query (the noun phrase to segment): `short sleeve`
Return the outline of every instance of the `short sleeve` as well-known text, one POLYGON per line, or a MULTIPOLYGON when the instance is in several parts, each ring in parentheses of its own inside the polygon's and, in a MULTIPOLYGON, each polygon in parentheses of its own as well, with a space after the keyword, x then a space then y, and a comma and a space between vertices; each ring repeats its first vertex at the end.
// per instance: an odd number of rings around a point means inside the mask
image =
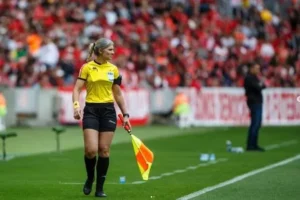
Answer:
POLYGON ((80 70, 79 72, 78 79, 85 80, 86 80, 88 76, 88 70, 89 72, 88 67, 87 65, 83 65, 80 70))
POLYGON ((114 79, 113 84, 121 85, 122 79, 121 75, 120 75, 117 67, 115 67, 114 72, 114 79))
POLYGON ((119 71, 117 67, 115 67, 114 70, 114 79, 116 79, 120 76, 119 71))

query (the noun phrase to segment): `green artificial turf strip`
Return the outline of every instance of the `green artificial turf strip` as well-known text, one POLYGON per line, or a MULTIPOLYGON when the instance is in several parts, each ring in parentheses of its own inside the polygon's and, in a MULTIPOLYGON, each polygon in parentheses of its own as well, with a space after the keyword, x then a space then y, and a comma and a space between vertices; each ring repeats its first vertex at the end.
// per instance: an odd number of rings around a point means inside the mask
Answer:
MULTIPOLYGON (((149 176, 159 176, 164 173, 200 164, 199 155, 203 153, 215 153, 217 159, 224 158, 228 161, 206 166, 154 180, 150 180, 143 184, 133 185, 129 183, 142 180, 135 159, 130 139, 122 130, 118 130, 114 143, 111 149, 111 161, 105 191, 109 195, 108 199, 119 200, 161 199, 165 200, 177 198, 209 186, 225 181, 234 177, 282 160, 300 153, 300 143, 261 153, 256 152, 240 154, 233 154, 225 151, 225 142, 228 138, 233 141, 233 146, 245 146, 247 128, 194 128, 186 130, 181 130, 171 127, 150 126, 136 128, 134 132, 155 154, 155 160, 149 176), (126 176, 126 184, 118 184, 120 176, 126 176)), ((57 200, 64 199, 93 199, 93 193, 89 197, 82 195, 82 185, 76 184, 84 181, 85 177, 82 146, 77 149, 64 151, 60 153, 51 153, 18 158, 8 161, 0 161, 0 199, 10 200, 15 199, 32 200, 43 199, 47 200, 53 199, 57 200), (74 183, 76 185, 59 184, 61 183, 74 183)), ((278 144, 285 141, 296 140, 300 142, 300 136, 299 127, 264 127, 261 132, 261 138, 260 142, 262 146, 273 144, 278 144)), ((36 143, 41 142, 38 138, 33 137, 36 143)), ((42 135, 44 129, 37 131, 42 135)), ((80 131, 72 134, 81 134, 80 131)), ((13 139, 10 144, 13 145, 13 139)))

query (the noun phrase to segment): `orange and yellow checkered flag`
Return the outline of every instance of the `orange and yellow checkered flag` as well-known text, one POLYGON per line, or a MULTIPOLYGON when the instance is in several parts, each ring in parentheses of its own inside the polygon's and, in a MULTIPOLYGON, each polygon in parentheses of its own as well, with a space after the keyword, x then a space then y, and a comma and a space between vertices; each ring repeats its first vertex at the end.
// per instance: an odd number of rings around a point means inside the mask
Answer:
MULTIPOLYGON (((144 145, 142 141, 138 138, 132 134, 131 134, 131 130, 127 127, 125 125, 124 129, 130 134, 132 139, 132 143, 136 158, 137 164, 141 173, 143 181, 144 180, 148 180, 151 167, 154 159, 154 155, 152 151, 144 145)), ((121 121, 123 122, 123 116, 120 114, 118 115, 121 121)))

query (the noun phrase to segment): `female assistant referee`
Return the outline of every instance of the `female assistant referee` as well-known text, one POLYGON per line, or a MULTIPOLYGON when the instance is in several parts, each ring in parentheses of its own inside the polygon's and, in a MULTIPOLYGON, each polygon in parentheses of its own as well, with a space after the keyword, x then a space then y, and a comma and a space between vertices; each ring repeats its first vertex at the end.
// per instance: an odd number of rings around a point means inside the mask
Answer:
POLYGON ((95 165, 97 170, 96 183, 96 188, 95 197, 104 197, 108 196, 104 192, 103 187, 108 169, 109 163, 109 156, 110 146, 113 138, 117 123, 116 112, 114 106, 114 102, 115 100, 123 114, 124 120, 123 126, 127 125, 131 128, 129 120, 129 115, 126 108, 120 87, 121 81, 121 77, 117 67, 109 62, 114 54, 114 44, 110 39, 102 38, 91 44, 90 43, 88 60, 82 67, 74 87, 73 94, 74 118, 78 120, 83 119, 83 127, 85 154, 84 158, 86 167, 87 179, 84 185, 83 190, 84 194, 88 196, 91 192, 93 183, 95 179, 95 165), (80 104, 79 103, 79 95, 84 85, 87 92, 85 106, 83 112, 83 118, 80 104), (91 60, 93 56, 95 60, 91 60), (98 152, 98 160, 96 157, 98 152))

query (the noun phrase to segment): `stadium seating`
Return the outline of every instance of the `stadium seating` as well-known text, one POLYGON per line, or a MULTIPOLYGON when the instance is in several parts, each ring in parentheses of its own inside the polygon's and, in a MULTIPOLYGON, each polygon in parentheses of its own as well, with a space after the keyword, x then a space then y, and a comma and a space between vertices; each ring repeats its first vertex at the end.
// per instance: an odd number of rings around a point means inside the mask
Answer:
POLYGON ((128 88, 143 87, 150 87, 154 88, 186 86, 198 88, 209 86, 239 87, 243 85, 243 79, 249 62, 256 61, 262 65, 262 75, 269 87, 300 87, 300 10, 298 1, 292 1, 285 18, 276 12, 271 13, 260 1, 242 1, 249 3, 237 4, 231 7, 230 15, 221 15, 219 6, 215 0, 174 0, 162 1, 152 0, 148 1, 140 0, 117 0, 110 2, 103 0, 92 1, 66 0, 20 0, 18 1, 0 1, 0 82, 11 87, 35 87, 48 88, 73 85, 79 70, 87 56, 87 45, 101 37, 111 38, 115 43, 115 57, 113 62, 118 66, 123 76, 123 86, 128 88))

